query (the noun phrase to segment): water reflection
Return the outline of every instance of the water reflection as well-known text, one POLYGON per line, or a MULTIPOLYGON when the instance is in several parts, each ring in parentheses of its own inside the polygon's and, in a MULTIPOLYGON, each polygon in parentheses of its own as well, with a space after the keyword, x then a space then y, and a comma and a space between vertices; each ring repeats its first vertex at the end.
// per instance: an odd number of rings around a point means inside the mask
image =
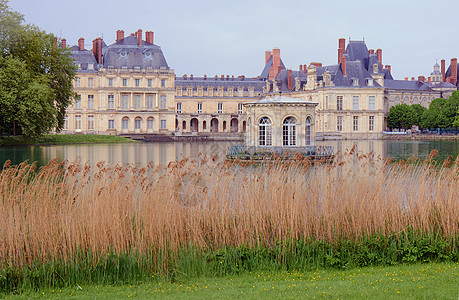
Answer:
MULTIPOLYGON (((79 159, 80 162, 93 164, 102 161, 112 163, 145 165, 149 162, 165 165, 172 161, 188 157, 197 157, 201 153, 211 156, 218 155, 219 160, 223 160, 228 146, 239 144, 238 142, 174 142, 169 143, 143 143, 121 144, 70 145, 0 147, 0 161, 2 165, 8 158, 14 164, 20 163, 26 160, 37 161, 40 166, 52 159, 75 161, 79 159)), ((376 156, 385 157, 391 157, 397 159, 406 159, 416 154, 423 159, 434 149, 439 150, 438 159, 444 159, 450 155, 456 158, 459 153, 459 141, 403 141, 361 140, 357 141, 345 140, 343 141, 327 141, 315 143, 318 145, 333 146, 336 151, 345 152, 350 150, 355 144, 355 150, 364 153, 374 152, 376 156)))

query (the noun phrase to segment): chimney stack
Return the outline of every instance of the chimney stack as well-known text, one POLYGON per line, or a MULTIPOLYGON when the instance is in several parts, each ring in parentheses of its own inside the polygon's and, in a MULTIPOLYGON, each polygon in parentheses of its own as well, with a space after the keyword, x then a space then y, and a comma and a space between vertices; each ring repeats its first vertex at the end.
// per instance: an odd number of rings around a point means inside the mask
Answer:
POLYGON ((204 80, 208 79, 207 78, 207 75, 205 73, 204 75, 204 80))
POLYGON ((452 82, 450 82, 454 85, 457 85, 457 58, 452 58, 451 61, 451 72, 452 82))
POLYGON ((391 65, 387 65, 386 67, 389 71, 391 74, 391 65))
POLYGON ((281 64, 280 53, 280 49, 278 48, 273 48, 272 52, 272 56, 273 60, 272 59, 273 64, 269 70, 269 74, 268 79, 271 80, 275 79, 276 77, 283 68, 281 64))
POLYGON ((338 64, 341 63, 342 58, 345 52, 345 40, 344 38, 340 38, 339 40, 338 55, 338 64))
POLYGON ((411 77, 411 81, 414 81, 415 79, 415 77, 411 77))
POLYGON ((193 74, 190 75, 190 80, 193 80, 193 74))
POLYGON ((273 56, 273 65, 276 66, 276 67, 281 65, 280 62, 280 50, 279 48, 275 48, 272 50, 273 56))
POLYGON ((96 59, 98 64, 102 64, 102 40, 100 37, 96 39, 97 47, 97 57, 96 59))
POLYGON ((421 82, 425 82, 425 77, 423 76, 418 76, 418 81, 421 82))
POLYGON ((431 77, 429 75, 428 79, 428 83, 431 83, 431 77))
POLYGON ((271 56, 271 51, 267 50, 265 52, 265 65, 266 65, 268 61, 271 56))
POLYGON ((64 38, 62 38, 61 43, 61 48, 64 49, 67 47, 66 43, 66 39, 64 38))
POLYGON ((299 71, 302 71, 303 69, 303 65, 300 64, 299 67, 299 71))
POLYGON ((138 45, 141 46, 142 44, 142 30, 140 29, 138 29, 137 33, 136 33, 138 41, 138 45))
POLYGON ((322 63, 318 62, 312 62, 309 64, 317 67, 322 67, 322 63))
POLYGON ((407 81, 408 81, 408 77, 405 77, 404 80, 407 81))
POLYGON ((120 40, 124 39, 124 31, 122 30, 117 30, 116 33, 116 42, 120 41, 120 40))
POLYGON ((79 50, 84 50, 84 38, 82 37, 80 37, 78 41, 79 50))
POLYGON ((375 52, 375 50, 373 49, 371 49, 369 50, 370 54, 374 54, 375 52))
POLYGON ((292 78, 292 70, 288 69, 288 89, 291 90, 292 90, 292 83, 293 85, 292 78))
POLYGON ((442 78, 442 82, 445 82, 445 59, 442 59, 441 62, 441 68, 442 78))
POLYGON ((382 67, 382 49, 378 49, 376 50, 377 58, 382 67))
POLYGON ((346 76, 347 76, 347 64, 346 66, 347 60, 345 56, 344 55, 341 59, 342 69, 343 75, 346 76))
POLYGON ((154 35, 153 31, 146 31, 145 35, 146 37, 146 42, 153 44, 154 44, 154 35))

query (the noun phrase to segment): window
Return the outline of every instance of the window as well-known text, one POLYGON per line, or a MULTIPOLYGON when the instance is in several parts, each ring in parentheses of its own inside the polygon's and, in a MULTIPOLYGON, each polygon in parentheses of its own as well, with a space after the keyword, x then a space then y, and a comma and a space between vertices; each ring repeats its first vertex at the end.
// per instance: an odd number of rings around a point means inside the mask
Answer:
POLYGON ((219 97, 223 97, 223 95, 224 91, 222 87, 218 88, 218 95, 219 97))
POLYGON ((134 96, 134 101, 135 109, 140 109, 141 103, 141 95, 137 94, 135 95, 134 96))
POLYGON ((152 108, 153 110, 153 95, 147 95, 147 109, 151 110, 152 108))
POLYGON ((122 84, 125 88, 127 86, 128 80, 129 79, 122 79, 122 84))
POLYGON ((114 129, 114 120, 108 120, 108 129, 114 129))
POLYGON ((198 114, 202 113, 202 102, 199 102, 198 105, 197 112, 198 114))
POLYGON ((124 94, 121 96, 122 100, 122 109, 128 109, 129 105, 128 95, 124 94))
POLYGON ((283 145, 286 146, 295 146, 296 144, 296 119, 292 117, 288 117, 284 120, 283 125, 283 145))
POLYGON ((151 117, 147 119, 147 129, 152 130, 153 128, 153 117, 152 119, 151 117))
POLYGON ((122 129, 124 130, 128 130, 129 120, 129 118, 125 117, 122 119, 122 129))
POLYGON ((64 119, 63 129, 66 130, 68 130, 68 116, 65 116, 64 119))
POLYGON ((94 83, 93 82, 93 78, 88 78, 88 87, 93 87, 94 83))
POLYGON ((81 115, 76 115, 75 118, 75 129, 77 130, 81 130, 81 115))
POLYGON ((358 116, 353 116, 353 131, 358 131, 358 116))
POLYGON ((337 96, 337 110, 343 110, 343 96, 337 96))
POLYGON ((75 87, 80 87, 81 83, 81 81, 79 77, 75 77, 75 87))
POLYGON ((369 110, 375 110, 375 96, 369 96, 369 110))
POLYGON ((81 95, 78 95, 75 100, 75 109, 81 109, 81 95))
POLYGON ((162 120, 160 121, 161 125, 161 129, 166 129, 167 128, 166 125, 166 120, 162 120))
POLYGON ((305 144, 306 146, 310 146, 311 144, 311 119, 309 116, 306 120, 305 127, 305 144))
POLYGON ((223 104, 222 103, 218 103, 218 110, 217 110, 220 115, 223 111, 223 104))
POLYGON ((160 109, 166 109, 167 107, 166 97, 165 95, 161 95, 160 100, 160 109))
POLYGON ((108 81, 108 85, 109 87, 113 87, 114 83, 114 79, 113 78, 109 78, 108 81))
POLYGON ((258 133, 259 139, 259 146, 271 146, 272 144, 272 132, 271 121, 268 117, 264 117, 262 118, 261 118, 258 125, 259 129, 259 135, 258 133))
POLYGON ((359 85, 358 78, 353 78, 352 77, 351 82, 353 86, 358 86, 359 85))
POLYGON ((135 121, 135 128, 136 130, 140 130, 141 128, 141 120, 140 118, 136 118, 135 121))
POLYGON ((94 109, 94 95, 88 95, 88 109, 94 109))
POLYGON ((152 87, 152 79, 148 79, 148 87, 152 87))
POLYGON ((243 113, 243 104, 242 103, 238 103, 238 113, 241 114, 243 113))
POLYGON ((369 116, 369 131, 374 131, 374 116, 369 116))
POLYGON ((252 90, 249 90, 249 97, 254 97, 254 90, 250 89, 252 90))
POLYGON ((177 103, 177 112, 178 114, 182 113, 182 103, 178 102, 180 103, 177 103))
POLYGON ((343 117, 341 116, 337 116, 337 131, 342 131, 343 127, 343 117))
POLYGON ((353 110, 359 110, 359 97, 357 96, 353 96, 353 110))
POLYGON ((94 116, 88 116, 88 130, 94 130, 94 116))
POLYGON ((166 87, 166 80, 165 79, 161 79, 161 87, 166 87))
POLYGON ((239 89, 238 91, 238 95, 239 97, 243 97, 244 93, 244 90, 243 89, 239 89))
POLYGON ((135 79, 135 85, 136 87, 140 87, 140 79, 135 79))
POLYGON ((108 95, 108 104, 107 108, 110 109, 114 109, 114 95, 108 95))

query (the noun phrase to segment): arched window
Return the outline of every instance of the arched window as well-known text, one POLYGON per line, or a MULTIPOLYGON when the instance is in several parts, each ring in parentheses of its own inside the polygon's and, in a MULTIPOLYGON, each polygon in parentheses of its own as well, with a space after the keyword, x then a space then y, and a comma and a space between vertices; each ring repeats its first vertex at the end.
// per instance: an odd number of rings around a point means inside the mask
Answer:
POLYGON ((305 145, 307 146, 311 145, 311 119, 309 116, 306 120, 305 127, 305 145))
POLYGON ((129 118, 127 117, 123 117, 122 122, 122 128, 125 132, 126 131, 128 130, 129 122, 129 118))
POLYGON ((136 117, 135 120, 135 128, 136 130, 140 130, 141 128, 141 123, 142 119, 140 117, 136 117))
POLYGON ((283 125, 283 145, 286 146, 295 146, 296 144, 296 119, 293 117, 288 117, 284 120, 283 125))
POLYGON ((259 146, 272 146, 272 125, 271 121, 268 117, 264 117, 262 118, 261 118, 258 125, 259 125, 259 146))

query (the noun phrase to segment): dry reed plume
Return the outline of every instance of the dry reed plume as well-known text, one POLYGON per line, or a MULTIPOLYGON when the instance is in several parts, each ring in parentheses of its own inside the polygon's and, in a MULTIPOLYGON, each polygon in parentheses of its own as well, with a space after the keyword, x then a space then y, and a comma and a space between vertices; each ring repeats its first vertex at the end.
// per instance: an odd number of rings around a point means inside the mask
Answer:
POLYGON ((162 167, 150 165, 143 168, 130 166, 108 165, 102 162, 93 168, 83 165, 53 161, 36 172, 33 165, 6 166, 0 174, 0 268, 16 268, 35 262, 44 262, 54 259, 69 260, 80 251, 90 251, 100 258, 108 252, 145 254, 161 250, 168 251, 173 255, 174 251, 192 245, 211 250, 227 246, 247 245, 268 247, 280 240, 311 238, 334 242, 344 239, 357 240, 365 235, 399 233, 410 228, 454 240, 459 232, 459 160, 449 163, 451 167, 434 167, 430 164, 419 164, 406 163, 390 164, 372 155, 356 153, 351 149, 332 164, 312 166, 306 161, 294 161, 254 167, 235 164, 216 163, 202 156, 195 160, 187 159, 162 167))

